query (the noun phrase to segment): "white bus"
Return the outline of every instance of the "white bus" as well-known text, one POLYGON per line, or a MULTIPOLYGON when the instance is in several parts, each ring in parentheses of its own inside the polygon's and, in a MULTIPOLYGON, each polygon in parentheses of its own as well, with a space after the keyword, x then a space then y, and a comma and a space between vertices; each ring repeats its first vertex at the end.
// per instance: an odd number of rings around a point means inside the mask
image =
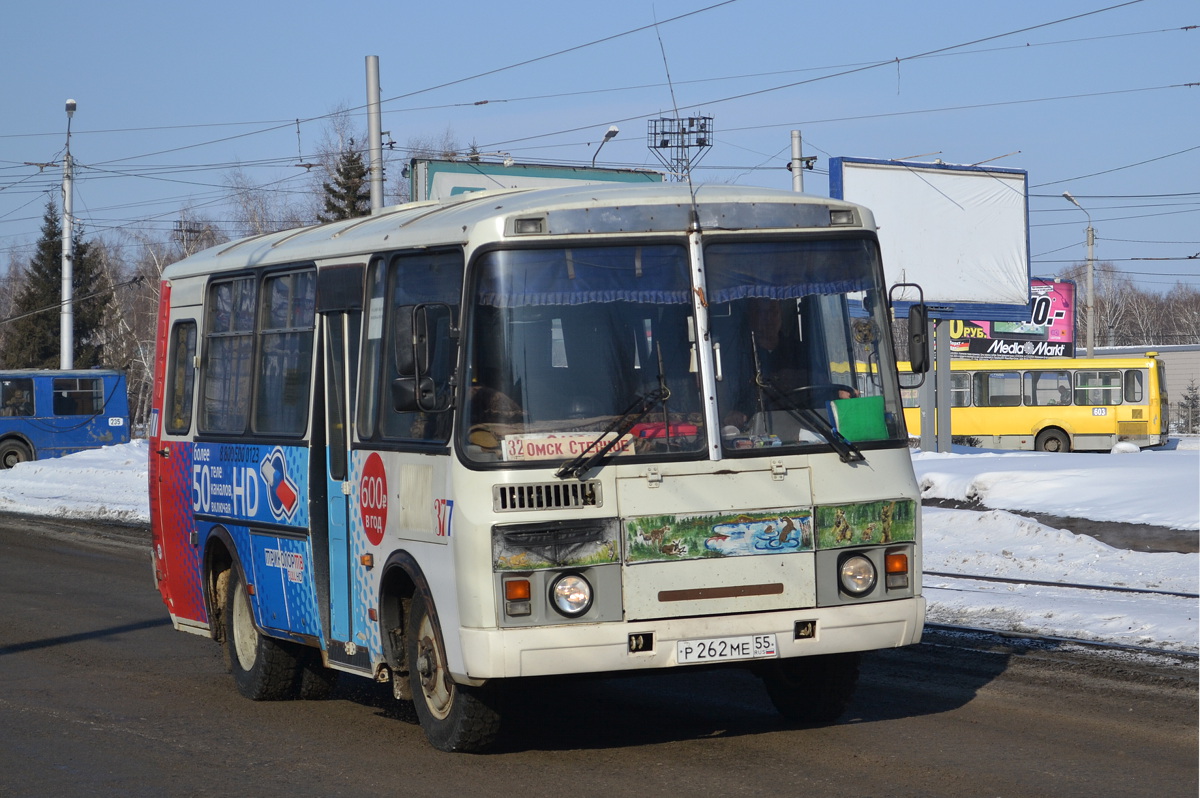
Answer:
POLYGON ((916 643, 923 626, 918 490, 911 467, 875 227, 870 211, 848 203, 776 191, 725 186, 591 186, 487 192, 387 209, 371 217, 276 233, 222 245, 172 265, 163 273, 152 428, 151 509, 156 580, 175 627, 222 642, 240 693, 258 700, 324 696, 340 672, 391 684, 398 700, 412 700, 430 743, 443 750, 483 750, 499 733, 503 695, 520 677, 658 669, 717 663, 755 668, 780 712, 799 722, 829 722, 841 714, 856 685, 859 652, 916 643))

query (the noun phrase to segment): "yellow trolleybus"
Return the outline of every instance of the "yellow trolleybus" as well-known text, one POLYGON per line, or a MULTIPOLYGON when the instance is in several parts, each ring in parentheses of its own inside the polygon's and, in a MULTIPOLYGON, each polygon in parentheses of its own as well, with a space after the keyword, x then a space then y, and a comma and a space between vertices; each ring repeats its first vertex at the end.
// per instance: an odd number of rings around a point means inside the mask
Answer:
MULTIPOLYGON (((951 360, 951 433, 976 439, 983 448, 1038 450, 1054 452, 1109 450, 1120 441, 1146 447, 1161 445, 1168 439, 1168 403, 1164 365, 1152 351, 1141 358, 1118 358, 1011 360, 951 360)), ((906 420, 910 434, 920 436, 921 428, 916 388, 903 389, 906 420)), ((916 377, 901 373, 902 384, 912 384, 916 377)), ((908 364, 899 364, 903 373, 908 364)))

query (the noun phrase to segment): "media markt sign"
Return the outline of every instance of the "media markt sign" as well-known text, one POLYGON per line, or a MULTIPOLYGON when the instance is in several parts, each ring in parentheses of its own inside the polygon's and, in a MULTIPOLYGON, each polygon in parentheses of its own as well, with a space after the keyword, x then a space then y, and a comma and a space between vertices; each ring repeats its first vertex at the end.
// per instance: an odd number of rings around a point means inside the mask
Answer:
POLYGON ((950 321, 951 351, 956 356, 980 358, 1044 358, 1073 357, 1075 353, 1075 286, 1073 282, 1034 278, 1031 282, 1030 314, 1028 321, 950 321))

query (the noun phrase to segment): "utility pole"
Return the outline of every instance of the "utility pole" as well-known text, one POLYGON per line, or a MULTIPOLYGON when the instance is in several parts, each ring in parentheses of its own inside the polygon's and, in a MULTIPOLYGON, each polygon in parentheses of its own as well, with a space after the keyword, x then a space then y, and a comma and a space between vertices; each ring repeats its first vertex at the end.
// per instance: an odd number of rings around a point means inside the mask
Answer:
POLYGON ((381 101, 379 73, 379 56, 366 56, 368 124, 370 207, 372 214, 380 212, 384 205, 384 186, 381 119, 380 105, 381 101))
POLYGON ((1063 192, 1062 196, 1085 213, 1088 220, 1088 226, 1086 232, 1087 258, 1087 324, 1086 349, 1088 358, 1093 357, 1095 334, 1094 273, 1094 247, 1095 233, 1090 214, 1069 192, 1063 192))
POLYGON ((791 159, 787 166, 792 175, 792 190, 801 194, 804 190, 803 173, 805 169, 810 170, 814 168, 816 156, 804 157, 802 153, 802 146, 801 131, 794 129, 791 133, 791 159))
POLYGON ((66 112, 68 117, 66 150, 63 161, 63 183, 62 268, 60 326, 60 368, 66 370, 74 368, 73 357, 74 343, 73 334, 73 165, 69 148, 71 119, 76 109, 76 102, 69 98, 66 102, 66 112))

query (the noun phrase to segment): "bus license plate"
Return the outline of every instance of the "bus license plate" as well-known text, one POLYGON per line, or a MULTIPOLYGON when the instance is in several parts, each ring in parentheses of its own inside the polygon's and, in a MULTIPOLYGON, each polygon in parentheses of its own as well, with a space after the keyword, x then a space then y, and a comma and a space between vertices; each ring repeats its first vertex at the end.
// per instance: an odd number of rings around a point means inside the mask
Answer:
POLYGON ((773 657, 777 656, 776 639, 774 634, 766 634, 677 641, 677 663, 682 664, 703 663, 747 659, 773 657))

